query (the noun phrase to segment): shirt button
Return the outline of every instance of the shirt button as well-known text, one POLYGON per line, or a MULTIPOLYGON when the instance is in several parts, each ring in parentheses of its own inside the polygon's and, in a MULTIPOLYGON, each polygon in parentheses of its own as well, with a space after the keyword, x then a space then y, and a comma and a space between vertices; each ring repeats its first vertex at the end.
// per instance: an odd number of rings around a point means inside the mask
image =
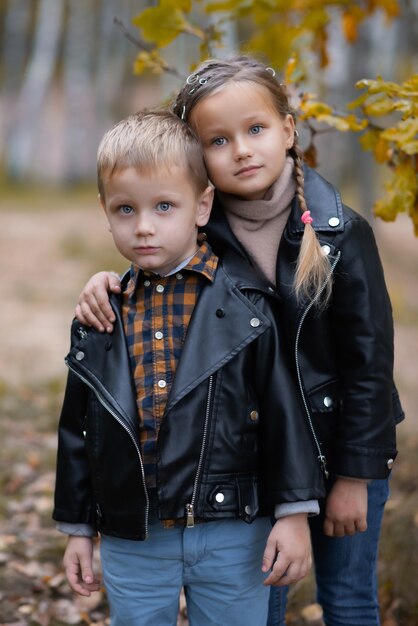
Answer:
POLYGON ((177 273, 176 276, 177 279, 180 280, 184 277, 183 276, 181 273, 177 273))
POLYGON ((144 284, 145 287, 149 287, 151 283, 150 280, 146 279, 148 280, 145 280, 143 284, 144 284))
POLYGON ((257 318, 252 318, 250 321, 250 325, 255 328, 259 326, 261 323, 259 319, 257 318))
POLYGON ((258 419, 258 412, 255 410, 254 410, 250 412, 250 417, 251 421, 257 421, 258 419))
POLYGON ((158 384, 158 387, 162 389, 166 387, 167 384, 165 380, 159 380, 157 384, 158 384))
POLYGON ((164 291, 164 286, 162 284, 158 284, 156 287, 156 291, 159 293, 163 293, 164 291))
POLYGON ((157 331, 156 333, 155 331, 155 337, 157 340, 161 340, 163 337, 163 333, 161 331, 157 331))

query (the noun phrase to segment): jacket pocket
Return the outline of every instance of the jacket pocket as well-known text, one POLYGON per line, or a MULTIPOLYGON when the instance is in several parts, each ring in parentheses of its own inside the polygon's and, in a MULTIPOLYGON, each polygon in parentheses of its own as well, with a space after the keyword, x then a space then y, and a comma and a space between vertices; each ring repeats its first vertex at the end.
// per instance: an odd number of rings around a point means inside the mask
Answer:
POLYGON ((212 511, 218 513, 220 517, 238 517, 250 524, 257 516, 259 509, 258 486, 258 480, 254 477, 245 476, 247 477, 232 477, 228 482, 219 480, 209 491, 208 498, 208 502, 212 511))
POLYGON ((316 433, 321 443, 325 443, 333 436, 337 429, 338 425, 338 418, 341 406, 340 391, 338 381, 333 380, 319 386, 308 392, 307 397, 316 433))

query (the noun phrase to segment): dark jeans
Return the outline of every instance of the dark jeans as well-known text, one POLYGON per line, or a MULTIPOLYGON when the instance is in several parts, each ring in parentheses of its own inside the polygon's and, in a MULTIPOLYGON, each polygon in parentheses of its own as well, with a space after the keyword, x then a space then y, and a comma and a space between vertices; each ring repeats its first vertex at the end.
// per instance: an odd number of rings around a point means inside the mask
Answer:
MULTIPOLYGON (((379 538, 383 514, 383 510, 389 494, 388 479, 373 480, 368 487, 368 527, 367 532, 341 538, 331 538, 324 535, 322 530, 323 522, 322 514, 310 519, 317 589, 317 601, 323 607, 325 626, 380 626, 377 586, 376 564, 379 538)), ((272 587, 270 592, 269 611, 267 626, 285 626, 286 601, 288 588, 272 587)))

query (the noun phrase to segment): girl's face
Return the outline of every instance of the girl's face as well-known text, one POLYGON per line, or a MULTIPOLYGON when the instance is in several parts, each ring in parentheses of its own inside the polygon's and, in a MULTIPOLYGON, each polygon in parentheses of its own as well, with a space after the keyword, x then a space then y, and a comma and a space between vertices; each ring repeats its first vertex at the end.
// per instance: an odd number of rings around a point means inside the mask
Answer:
POLYGON ((262 199, 270 187, 279 177, 284 167, 287 150, 292 147, 294 139, 294 120, 290 114, 283 119, 275 108, 270 93, 266 88, 254 83, 232 82, 213 94, 207 96, 196 105, 190 115, 190 123, 198 135, 201 142, 210 179, 215 187, 222 192, 232 194, 244 200, 262 199))

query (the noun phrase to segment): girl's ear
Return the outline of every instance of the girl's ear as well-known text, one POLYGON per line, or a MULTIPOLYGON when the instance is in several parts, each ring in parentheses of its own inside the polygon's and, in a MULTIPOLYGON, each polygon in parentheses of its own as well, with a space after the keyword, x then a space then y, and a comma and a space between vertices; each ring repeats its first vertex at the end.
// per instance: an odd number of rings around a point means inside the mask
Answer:
POLYGON ((294 143, 295 131, 295 124, 293 116, 291 114, 287 114, 283 121, 283 127, 285 132, 286 138, 286 149, 288 150, 292 148, 294 143))
POLYGON ((214 190, 212 186, 208 186, 201 195, 198 201, 196 216, 196 226, 200 227, 206 225, 209 220, 210 214, 211 212, 214 194, 214 190))

